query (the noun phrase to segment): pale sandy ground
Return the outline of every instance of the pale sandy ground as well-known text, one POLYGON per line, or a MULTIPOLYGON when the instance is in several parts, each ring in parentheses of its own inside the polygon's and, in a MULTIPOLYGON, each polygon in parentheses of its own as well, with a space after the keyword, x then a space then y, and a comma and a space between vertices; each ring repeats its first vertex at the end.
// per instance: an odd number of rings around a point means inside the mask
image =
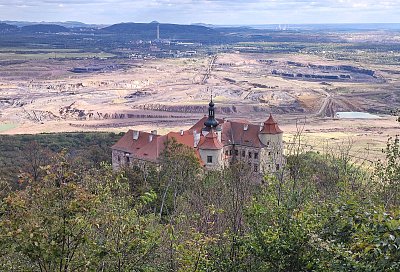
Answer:
MULTIPOLYGON (((296 133, 296 120, 306 120, 303 131, 307 143, 320 149, 328 142, 331 147, 348 140, 353 141, 356 151, 366 150, 377 155, 385 145, 387 137, 399 134, 399 126, 394 117, 382 114, 399 104, 400 75, 386 70, 398 72, 399 66, 370 66, 366 67, 375 70, 381 82, 330 82, 329 86, 316 82, 287 79, 271 75, 271 68, 268 64, 260 63, 260 59, 276 60, 282 62, 289 60, 287 55, 220 54, 217 58, 209 75, 207 71, 211 58, 157 60, 145 61, 121 61, 130 65, 128 69, 104 73, 88 74, 75 74, 67 71, 74 67, 81 67, 88 64, 81 61, 58 62, 54 60, 16 65, 7 67, 0 67, 0 134, 23 134, 80 131, 103 131, 124 132, 128 129, 147 130, 157 129, 160 134, 173 130, 187 129, 206 112, 211 90, 218 108, 223 110, 217 116, 229 118, 246 118, 255 123, 259 123, 268 118, 269 112, 273 112, 286 134, 285 140, 289 142, 290 136, 296 133), (382 118, 373 120, 335 120, 322 115, 333 111, 377 111, 382 118)), ((318 64, 332 65, 349 63, 337 61, 332 62, 315 56, 291 55, 290 61, 318 64)))

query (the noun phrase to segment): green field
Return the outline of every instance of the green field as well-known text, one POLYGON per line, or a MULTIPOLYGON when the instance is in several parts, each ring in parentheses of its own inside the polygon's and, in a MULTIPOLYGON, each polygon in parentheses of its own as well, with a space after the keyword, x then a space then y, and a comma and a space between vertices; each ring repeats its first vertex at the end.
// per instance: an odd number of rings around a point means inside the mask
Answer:
POLYGON ((5 123, 7 124, 0 124, 0 132, 3 132, 17 127, 17 125, 15 124, 5 123))
POLYGON ((40 49, 40 53, 35 53, 35 51, 11 52, 5 52, 0 50, 0 59, 4 61, 21 60, 35 60, 58 59, 74 59, 81 58, 79 59, 86 58, 111 58, 116 55, 108 53, 102 52, 96 53, 90 52, 84 53, 80 52, 52 50, 46 53, 41 50, 40 49))

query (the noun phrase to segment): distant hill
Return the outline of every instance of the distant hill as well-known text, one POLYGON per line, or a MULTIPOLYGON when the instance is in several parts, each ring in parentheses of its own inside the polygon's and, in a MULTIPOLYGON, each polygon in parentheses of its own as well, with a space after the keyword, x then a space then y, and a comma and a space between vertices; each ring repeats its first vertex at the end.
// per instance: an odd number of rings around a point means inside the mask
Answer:
POLYGON ((4 23, 0 23, 0 33, 9 33, 13 32, 18 31, 18 27, 16 26, 11 25, 4 23))
POLYGON ((156 38, 157 26, 159 26, 160 30, 160 39, 178 39, 182 40, 205 41, 211 38, 216 38, 221 34, 214 29, 206 27, 195 25, 185 25, 169 24, 147 23, 121 23, 100 29, 104 32, 118 34, 122 33, 136 35, 134 36, 139 36, 143 39, 156 38))
POLYGON ((38 22, 18 21, 6 21, 8 20, 2 21, 0 19, 0 23, 5 23, 7 24, 16 26, 21 27, 33 25, 43 24, 48 25, 56 25, 63 26, 69 28, 99 28, 104 27, 109 25, 91 24, 87 24, 80 22, 76 21, 56 22, 38 22))
POLYGON ((21 32, 26 33, 54 33, 69 32, 69 29, 63 26, 56 25, 52 24, 38 24, 34 25, 30 25, 22 27, 20 28, 21 32))

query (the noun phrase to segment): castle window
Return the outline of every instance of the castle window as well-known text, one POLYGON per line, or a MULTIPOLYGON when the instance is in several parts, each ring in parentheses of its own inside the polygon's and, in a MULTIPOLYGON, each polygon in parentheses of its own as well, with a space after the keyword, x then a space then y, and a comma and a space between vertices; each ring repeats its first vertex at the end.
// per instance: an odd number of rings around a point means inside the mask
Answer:
POLYGON ((235 155, 238 156, 239 154, 239 152, 236 148, 235 150, 235 155))
POLYGON ((207 156, 207 163, 213 163, 213 159, 212 156, 207 156))
POLYGON ((122 161, 121 160, 121 157, 119 155, 117 158, 118 162, 122 161))
POLYGON ((258 153, 256 151, 254 154, 254 159, 258 159, 258 153))
POLYGON ((258 165, 256 164, 254 164, 254 172, 258 172, 258 165))
POLYGON ((246 153, 244 149, 242 152, 242 157, 245 157, 246 155, 246 153))
POLYGON ((271 152, 268 152, 268 155, 271 156, 271 152))
POLYGON ((130 157, 127 156, 126 158, 126 162, 129 163, 130 163, 130 157))
POLYGON ((252 153, 250 151, 248 154, 249 158, 252 158, 252 153))
POLYGON ((276 170, 280 170, 280 164, 276 164, 276 170))
POLYGON ((228 156, 228 152, 230 151, 226 150, 225 153, 226 156, 228 156))
POLYGON ((229 150, 229 154, 231 157, 232 153, 232 150, 229 150))
POLYGON ((267 146, 271 145, 270 144, 269 140, 267 143, 267 146))

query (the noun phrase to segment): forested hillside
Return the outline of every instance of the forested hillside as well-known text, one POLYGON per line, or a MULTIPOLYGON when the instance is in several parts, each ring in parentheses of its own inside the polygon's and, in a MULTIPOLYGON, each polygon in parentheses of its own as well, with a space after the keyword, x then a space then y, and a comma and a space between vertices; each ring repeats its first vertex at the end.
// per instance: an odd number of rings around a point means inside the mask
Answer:
POLYGON ((13 188, 3 179, 0 189, 0 271, 400 271, 400 147, 399 138, 389 139, 385 154, 386 158, 369 168, 352 161, 345 150, 338 154, 321 154, 303 151, 299 146, 289 149, 286 168, 277 173, 265 176, 262 183, 245 165, 237 164, 230 168, 218 171, 204 172, 192 150, 170 141, 162 157, 161 167, 146 165, 113 172, 108 163, 88 162, 91 158, 63 150, 49 153, 35 141, 27 147, 34 150, 31 161, 22 167, 17 188, 13 188))

